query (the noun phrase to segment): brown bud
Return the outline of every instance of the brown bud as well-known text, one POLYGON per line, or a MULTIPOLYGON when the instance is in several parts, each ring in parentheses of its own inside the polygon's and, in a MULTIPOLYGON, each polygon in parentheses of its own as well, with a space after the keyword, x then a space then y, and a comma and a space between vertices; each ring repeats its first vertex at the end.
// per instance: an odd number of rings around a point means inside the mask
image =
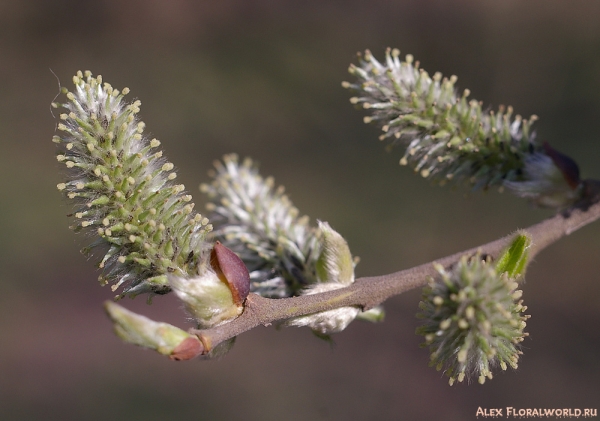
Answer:
POLYGON ((241 259, 232 251, 217 241, 212 251, 210 260, 211 266, 221 281, 225 282, 229 287, 232 293, 234 302, 238 306, 242 305, 249 293, 250 287, 250 279, 248 270, 241 259))
POLYGON ((552 160, 562 173, 567 182, 572 189, 576 189, 580 183, 580 178, 578 165, 573 159, 551 147, 548 142, 544 142, 543 146, 546 153, 552 160))
POLYGON ((199 339, 195 337, 188 337, 175 347, 169 356, 171 360, 179 361, 183 361, 192 359, 196 357, 201 354, 204 350, 203 345, 199 339))

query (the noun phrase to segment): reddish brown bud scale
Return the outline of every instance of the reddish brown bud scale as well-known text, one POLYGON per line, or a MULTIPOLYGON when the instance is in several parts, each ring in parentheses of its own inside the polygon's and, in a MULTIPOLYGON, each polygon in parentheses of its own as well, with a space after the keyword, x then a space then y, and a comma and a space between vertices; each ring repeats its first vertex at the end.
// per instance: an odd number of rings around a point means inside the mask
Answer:
POLYGON ((228 285, 232 293, 235 305, 241 306, 248 295, 250 290, 250 279, 248 270, 241 259, 232 251, 217 241, 211 253, 211 257, 210 262, 213 269, 219 278, 228 285))
POLYGON ((551 147, 547 141, 543 143, 544 150, 548 156, 552 159, 553 163, 559 168, 568 184, 573 189, 577 188, 580 183, 580 178, 578 165, 573 159, 551 147))
POLYGON ((198 338, 188 337, 175 347, 169 356, 171 360, 179 361, 183 361, 192 359, 202 354, 204 350, 204 346, 198 338))

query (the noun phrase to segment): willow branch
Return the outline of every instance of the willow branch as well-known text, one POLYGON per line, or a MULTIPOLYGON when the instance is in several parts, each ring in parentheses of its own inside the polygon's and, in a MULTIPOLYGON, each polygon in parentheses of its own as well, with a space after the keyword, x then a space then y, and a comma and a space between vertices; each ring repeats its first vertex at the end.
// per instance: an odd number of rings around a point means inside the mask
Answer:
MULTIPOLYGON (((236 319, 226 324, 213 328, 204 330, 190 329, 189 332, 198 336, 204 348, 203 353, 206 353, 220 343, 260 325, 267 326, 275 322, 346 306, 357 306, 363 310, 367 310, 383 302, 391 297, 416 288, 422 287, 437 273, 433 266, 434 261, 445 267, 450 267, 458 261, 461 256, 474 254, 478 251, 495 259, 509 245, 514 236, 509 235, 500 239, 412 268, 385 275, 359 278, 350 286, 332 291, 311 295, 280 299, 268 299, 255 294, 250 294, 247 299, 244 312, 236 319)), ((541 251, 561 238, 600 218, 600 203, 596 197, 592 205, 576 207, 522 230, 531 237, 533 243, 528 256, 533 257, 541 251)))

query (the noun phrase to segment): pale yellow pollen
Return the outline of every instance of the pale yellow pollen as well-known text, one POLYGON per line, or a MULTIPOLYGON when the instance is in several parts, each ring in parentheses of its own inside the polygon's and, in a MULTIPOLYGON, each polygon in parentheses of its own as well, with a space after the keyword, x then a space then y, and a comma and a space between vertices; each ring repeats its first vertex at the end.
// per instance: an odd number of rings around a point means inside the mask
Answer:
POLYGON ((188 202, 192 200, 192 196, 190 195, 184 195, 182 198, 184 202, 188 202))
POLYGON ((82 189, 86 186, 85 185, 83 182, 77 182, 79 183, 75 183, 77 184, 75 185, 77 189, 81 190, 82 189))
POLYGON ((435 296, 432 301, 437 306, 438 306, 442 305, 444 301, 442 297, 440 296, 435 296))
POLYGON ((70 193, 67 195, 69 199, 75 199, 73 198, 77 197, 77 193, 70 193))
POLYGON ((126 259, 126 257, 124 256, 119 256, 119 258, 117 259, 119 263, 125 263, 126 259))
POLYGON ((157 159, 161 157, 162 157, 163 153, 162 151, 159 151, 154 154, 154 158, 157 159))
POLYGON ((462 349, 458 352, 457 357, 457 361, 461 363, 463 363, 466 361, 467 357, 467 351, 466 349, 462 349))
POLYGON ((156 208, 151 208, 149 211, 151 215, 156 215, 157 211, 156 208))
POLYGON ((87 147, 90 152, 94 151, 95 147, 91 142, 89 143, 87 143, 87 147))
POLYGON ((60 191, 64 190, 66 187, 66 183, 60 183, 58 184, 57 185, 57 189, 60 191))
POLYGON ((105 235, 110 237, 112 234, 112 230, 108 229, 105 230, 105 235))
POLYGON ((158 228, 160 231, 164 231, 166 228, 164 224, 162 223, 160 223, 158 227, 158 228))
POLYGON ((124 226, 125 230, 130 231, 132 230, 132 225, 130 223, 126 223, 124 226))
POLYGON ((463 330, 468 328, 469 327, 469 323, 464 319, 460 319, 458 322, 458 327, 463 330))
POLYGON ((126 87, 122 89, 122 93, 123 95, 127 95, 130 91, 131 90, 127 87, 126 87))
POLYGON ((155 148, 159 146, 161 144, 159 140, 155 138, 153 138, 150 142, 150 146, 153 148, 155 148))
POLYGON ((88 221, 82 221, 81 226, 84 227, 84 228, 89 226, 92 225, 92 222, 88 221))
POLYGON ((68 115, 64 113, 62 114, 60 114, 60 119, 62 120, 66 120, 68 119, 68 115))
POLYGON ((65 160, 67 156, 60 154, 56 156, 57 161, 61 162, 65 160))
POLYGON ((72 143, 67 143, 66 145, 66 149, 69 150, 71 150, 73 148, 74 144, 72 143))
POLYGON ((135 179, 132 177, 128 177, 127 179, 128 183, 132 185, 135 184, 135 179))
POLYGON ((491 324, 489 320, 485 320, 481 323, 482 331, 487 332, 489 332, 491 329, 491 324))
POLYGON ((68 161, 65 163, 68 168, 73 168, 75 165, 76 164, 72 161, 68 161))
POLYGON ((177 174, 175 173, 170 173, 167 178, 170 181, 174 180, 177 176, 177 174))
POLYGON ((164 171, 169 171, 173 169, 174 165, 171 163, 164 163, 161 169, 164 171))
POLYGON ((451 324, 451 320, 449 319, 444 319, 440 324, 440 328, 441 330, 445 330, 449 328, 451 324))
POLYGON ((134 235, 130 235, 128 238, 131 243, 134 243, 137 239, 138 238, 134 235))

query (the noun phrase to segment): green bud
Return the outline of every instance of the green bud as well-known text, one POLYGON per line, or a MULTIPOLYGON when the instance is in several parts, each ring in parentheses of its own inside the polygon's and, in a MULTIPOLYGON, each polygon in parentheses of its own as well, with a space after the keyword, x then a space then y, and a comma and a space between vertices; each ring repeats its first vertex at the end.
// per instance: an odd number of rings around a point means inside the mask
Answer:
POLYGON ((172 360, 187 360, 196 357, 202 353, 203 347, 199 339, 195 336, 188 333, 181 329, 166 323, 152 321, 151 319, 128 310, 121 306, 113 302, 107 301, 104 306, 107 313, 113 322, 116 334, 124 341, 131 344, 155 350, 161 354, 169 356, 172 360))
POLYGON ((316 267, 317 275, 320 282, 336 282, 344 285, 348 285, 354 283, 354 263, 347 243, 341 235, 331 228, 328 223, 319 221, 319 227, 321 247, 321 253, 317 262, 316 267))

